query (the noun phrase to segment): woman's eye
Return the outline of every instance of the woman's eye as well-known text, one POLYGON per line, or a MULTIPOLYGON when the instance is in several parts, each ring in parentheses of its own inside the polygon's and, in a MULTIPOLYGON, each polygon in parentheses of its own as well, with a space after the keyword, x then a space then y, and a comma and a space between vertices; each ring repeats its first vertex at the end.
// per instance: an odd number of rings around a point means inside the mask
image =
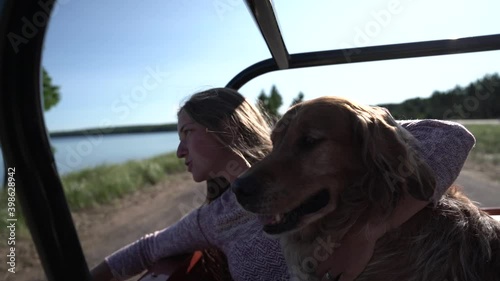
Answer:
POLYGON ((180 139, 181 141, 186 139, 186 138, 189 134, 191 130, 190 129, 187 129, 183 130, 180 134, 180 139))

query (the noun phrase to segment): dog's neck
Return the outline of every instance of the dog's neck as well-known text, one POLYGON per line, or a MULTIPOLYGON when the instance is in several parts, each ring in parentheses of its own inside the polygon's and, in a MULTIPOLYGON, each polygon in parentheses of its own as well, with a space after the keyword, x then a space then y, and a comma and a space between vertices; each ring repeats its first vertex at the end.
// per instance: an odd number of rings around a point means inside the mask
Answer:
POLYGON ((285 238, 287 239, 294 242, 299 243, 312 243, 316 239, 319 234, 323 232, 324 227, 322 222, 321 221, 317 221, 304 227, 293 233, 291 233, 285 238))
POLYGON ((312 223, 292 233, 283 236, 285 239, 299 243, 312 243, 319 236, 323 233, 327 233, 330 235, 335 234, 335 239, 340 240, 359 219, 360 221, 362 213, 351 214, 347 217, 340 218, 334 211, 323 218, 312 223))
POLYGON ((311 223, 297 231, 285 235, 280 238, 280 242, 288 265, 289 265, 290 273, 295 279, 291 280, 315 280, 315 268, 323 261, 340 245, 339 242, 344 236, 358 220, 362 212, 356 213, 350 212, 348 216, 340 217, 337 212, 333 212, 317 221, 311 223))

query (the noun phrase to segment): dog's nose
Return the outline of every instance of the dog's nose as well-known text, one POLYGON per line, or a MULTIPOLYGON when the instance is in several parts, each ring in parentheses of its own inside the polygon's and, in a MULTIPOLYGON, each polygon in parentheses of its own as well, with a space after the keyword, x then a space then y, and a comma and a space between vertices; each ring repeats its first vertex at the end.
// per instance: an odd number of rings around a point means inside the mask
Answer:
POLYGON ((246 176, 237 179, 233 182, 231 186, 232 190, 235 194, 239 201, 240 200, 250 198, 256 196, 260 184, 258 180, 253 177, 246 176))

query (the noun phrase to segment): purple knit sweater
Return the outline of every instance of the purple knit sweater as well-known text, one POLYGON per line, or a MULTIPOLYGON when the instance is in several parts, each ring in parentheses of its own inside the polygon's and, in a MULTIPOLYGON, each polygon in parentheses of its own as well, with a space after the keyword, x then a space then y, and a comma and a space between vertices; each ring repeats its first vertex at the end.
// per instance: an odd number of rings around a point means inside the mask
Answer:
MULTIPOLYGON (((268 238, 264 235, 261 225, 255 216, 245 211, 238 205, 234 193, 228 190, 210 204, 198 208, 170 227, 147 235, 135 242, 124 247, 106 258, 108 264, 115 278, 124 280, 140 273, 161 258, 186 253, 205 248, 216 247, 222 250, 226 254, 231 274, 235 281, 274 280, 290 280, 280 246, 279 241, 268 238)), ((434 200, 438 200, 446 190, 457 178, 469 152, 475 144, 475 139, 464 127, 456 123, 434 120, 422 120, 418 121, 403 121, 399 123, 413 134, 419 142, 418 150, 436 174, 437 185, 434 200)))

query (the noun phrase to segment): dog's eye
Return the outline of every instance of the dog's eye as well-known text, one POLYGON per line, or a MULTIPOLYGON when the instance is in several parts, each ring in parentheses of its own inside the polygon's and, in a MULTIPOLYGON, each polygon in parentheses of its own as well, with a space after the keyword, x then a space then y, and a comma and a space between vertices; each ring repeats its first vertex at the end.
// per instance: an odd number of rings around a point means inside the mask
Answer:
POLYGON ((303 148, 311 148, 318 144, 321 140, 321 139, 309 136, 304 136, 300 141, 299 145, 303 148))

